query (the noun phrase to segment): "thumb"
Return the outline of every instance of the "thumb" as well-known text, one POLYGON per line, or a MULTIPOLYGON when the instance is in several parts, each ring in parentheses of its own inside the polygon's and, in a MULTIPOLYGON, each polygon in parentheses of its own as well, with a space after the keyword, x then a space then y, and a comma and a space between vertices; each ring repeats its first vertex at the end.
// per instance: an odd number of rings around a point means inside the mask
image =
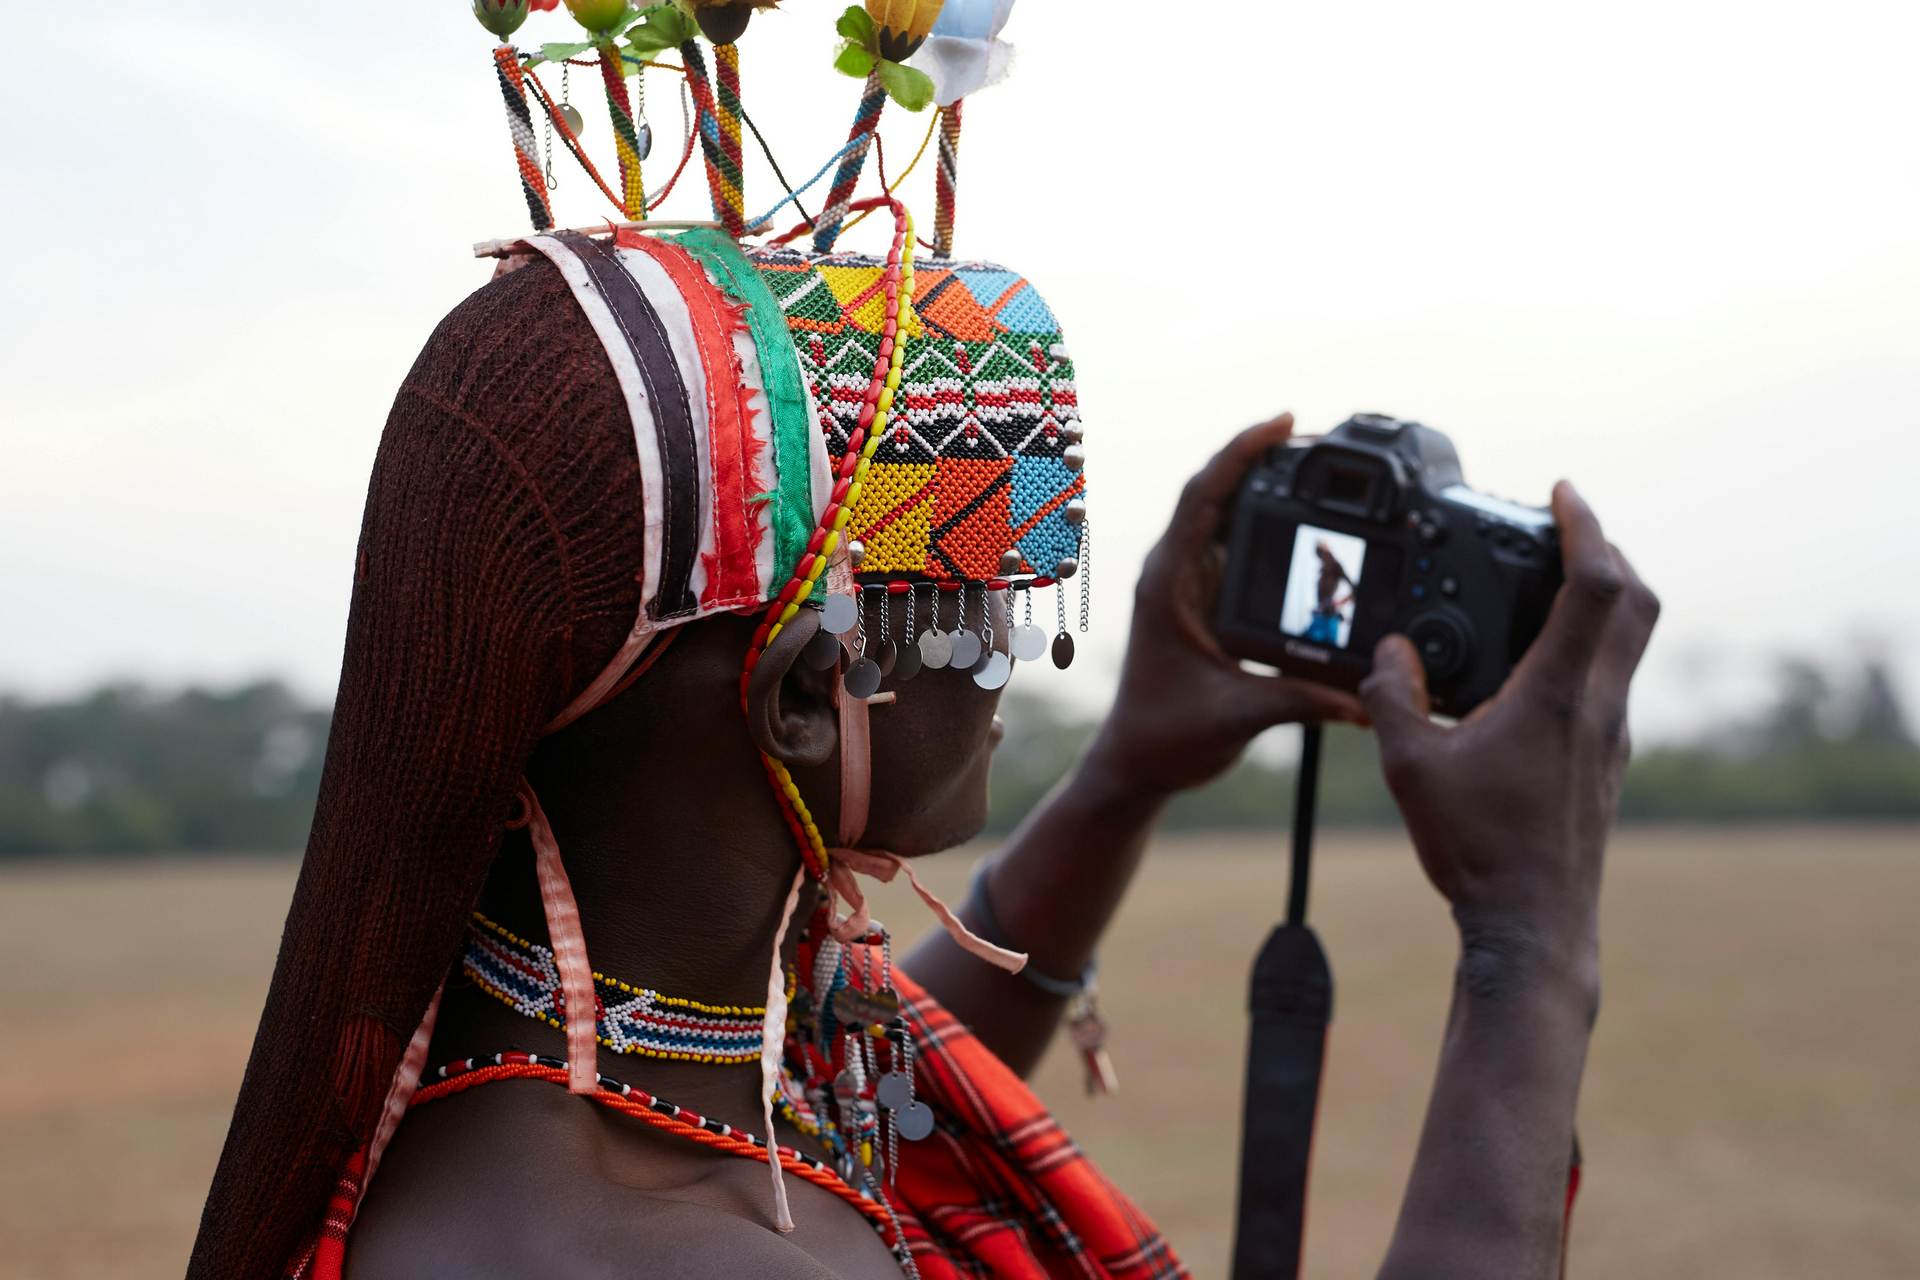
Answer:
POLYGON ((1395 634, 1384 638, 1375 648, 1373 671, 1360 686, 1359 693, 1384 747, 1407 744, 1417 736, 1437 731, 1429 719, 1430 705, 1424 668, 1411 642, 1404 636, 1395 634))

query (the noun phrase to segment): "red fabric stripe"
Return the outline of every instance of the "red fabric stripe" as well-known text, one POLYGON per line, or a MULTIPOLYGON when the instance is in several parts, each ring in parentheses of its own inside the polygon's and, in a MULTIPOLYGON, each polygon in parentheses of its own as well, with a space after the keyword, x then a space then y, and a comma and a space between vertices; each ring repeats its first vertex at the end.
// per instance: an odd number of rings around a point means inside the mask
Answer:
POLYGON ((705 376, 713 483, 714 553, 706 558, 707 580, 702 597, 702 607, 714 608, 756 602, 761 594, 754 554, 757 522, 744 499, 754 487, 744 479, 748 458, 760 450, 747 403, 751 393, 742 381, 740 361, 731 338, 740 318, 730 302, 710 281, 703 268, 678 246, 650 235, 623 230, 615 235, 618 246, 646 253, 664 268, 688 305, 705 376))

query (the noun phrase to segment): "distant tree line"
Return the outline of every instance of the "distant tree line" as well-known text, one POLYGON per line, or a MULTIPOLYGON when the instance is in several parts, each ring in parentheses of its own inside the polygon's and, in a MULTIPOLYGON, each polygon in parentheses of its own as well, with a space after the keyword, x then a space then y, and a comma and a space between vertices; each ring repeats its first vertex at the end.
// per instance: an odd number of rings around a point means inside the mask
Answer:
MULTIPOLYGON (((132 682, 108 685, 78 700, 42 702, 0 697, 0 857, 221 850, 282 851, 302 848, 316 799, 330 716, 269 680, 227 690, 162 693, 132 682)), ((1920 750, 1887 666, 1866 658, 1841 680, 1800 659, 1780 664, 1771 698, 1749 719, 1716 727, 1695 741, 1642 751, 1631 765, 1622 801, 1626 820, 1708 821, 1920 819, 1920 750)), ((1095 725, 1054 703, 1014 694, 1003 713, 1011 726, 994 767, 990 831, 1008 831, 1068 769, 1095 725)), ((1211 786, 1176 799, 1166 818, 1171 829, 1282 828, 1291 818, 1292 769, 1250 757, 1211 786)), ((1379 778, 1372 741, 1364 732, 1337 728, 1328 732, 1319 811, 1328 824, 1386 824, 1397 815, 1379 778)))

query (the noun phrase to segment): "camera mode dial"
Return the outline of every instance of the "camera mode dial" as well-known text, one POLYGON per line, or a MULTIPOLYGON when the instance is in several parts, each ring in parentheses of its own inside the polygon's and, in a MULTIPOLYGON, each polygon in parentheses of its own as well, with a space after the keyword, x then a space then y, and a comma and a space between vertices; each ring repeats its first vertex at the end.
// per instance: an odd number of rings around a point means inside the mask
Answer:
POLYGON ((1457 675, 1467 666, 1472 644, 1471 625, 1453 610, 1434 610, 1418 615, 1409 623, 1406 633, 1418 652, 1430 680, 1442 681, 1457 675))

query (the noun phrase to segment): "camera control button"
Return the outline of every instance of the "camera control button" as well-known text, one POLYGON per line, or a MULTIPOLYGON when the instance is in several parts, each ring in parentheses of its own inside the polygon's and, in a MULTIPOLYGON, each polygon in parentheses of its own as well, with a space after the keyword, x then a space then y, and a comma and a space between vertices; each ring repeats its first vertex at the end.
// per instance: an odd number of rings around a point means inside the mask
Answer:
POLYGON ((1458 581, 1454 578, 1449 576, 1441 578, 1440 589, 1444 596, 1452 597, 1458 595, 1458 581))
POLYGON ((1431 570, 1432 566, 1432 561, 1430 557, 1422 556, 1416 560, 1416 567, 1419 572, 1425 573, 1431 570))
POLYGON ((1407 635, 1418 651, 1431 680, 1444 680, 1457 674, 1466 666, 1470 644, 1468 632, 1454 617, 1445 612, 1438 611, 1421 614, 1408 626, 1407 635))
POLYGON ((1419 526, 1417 532, 1422 543, 1431 546, 1439 544, 1444 538, 1445 530, 1443 525, 1431 519, 1422 522, 1419 526))
POLYGON ((1424 600, 1427 595, 1427 588, 1425 584, 1415 582, 1410 589, 1410 594, 1413 599, 1417 601, 1424 600))

